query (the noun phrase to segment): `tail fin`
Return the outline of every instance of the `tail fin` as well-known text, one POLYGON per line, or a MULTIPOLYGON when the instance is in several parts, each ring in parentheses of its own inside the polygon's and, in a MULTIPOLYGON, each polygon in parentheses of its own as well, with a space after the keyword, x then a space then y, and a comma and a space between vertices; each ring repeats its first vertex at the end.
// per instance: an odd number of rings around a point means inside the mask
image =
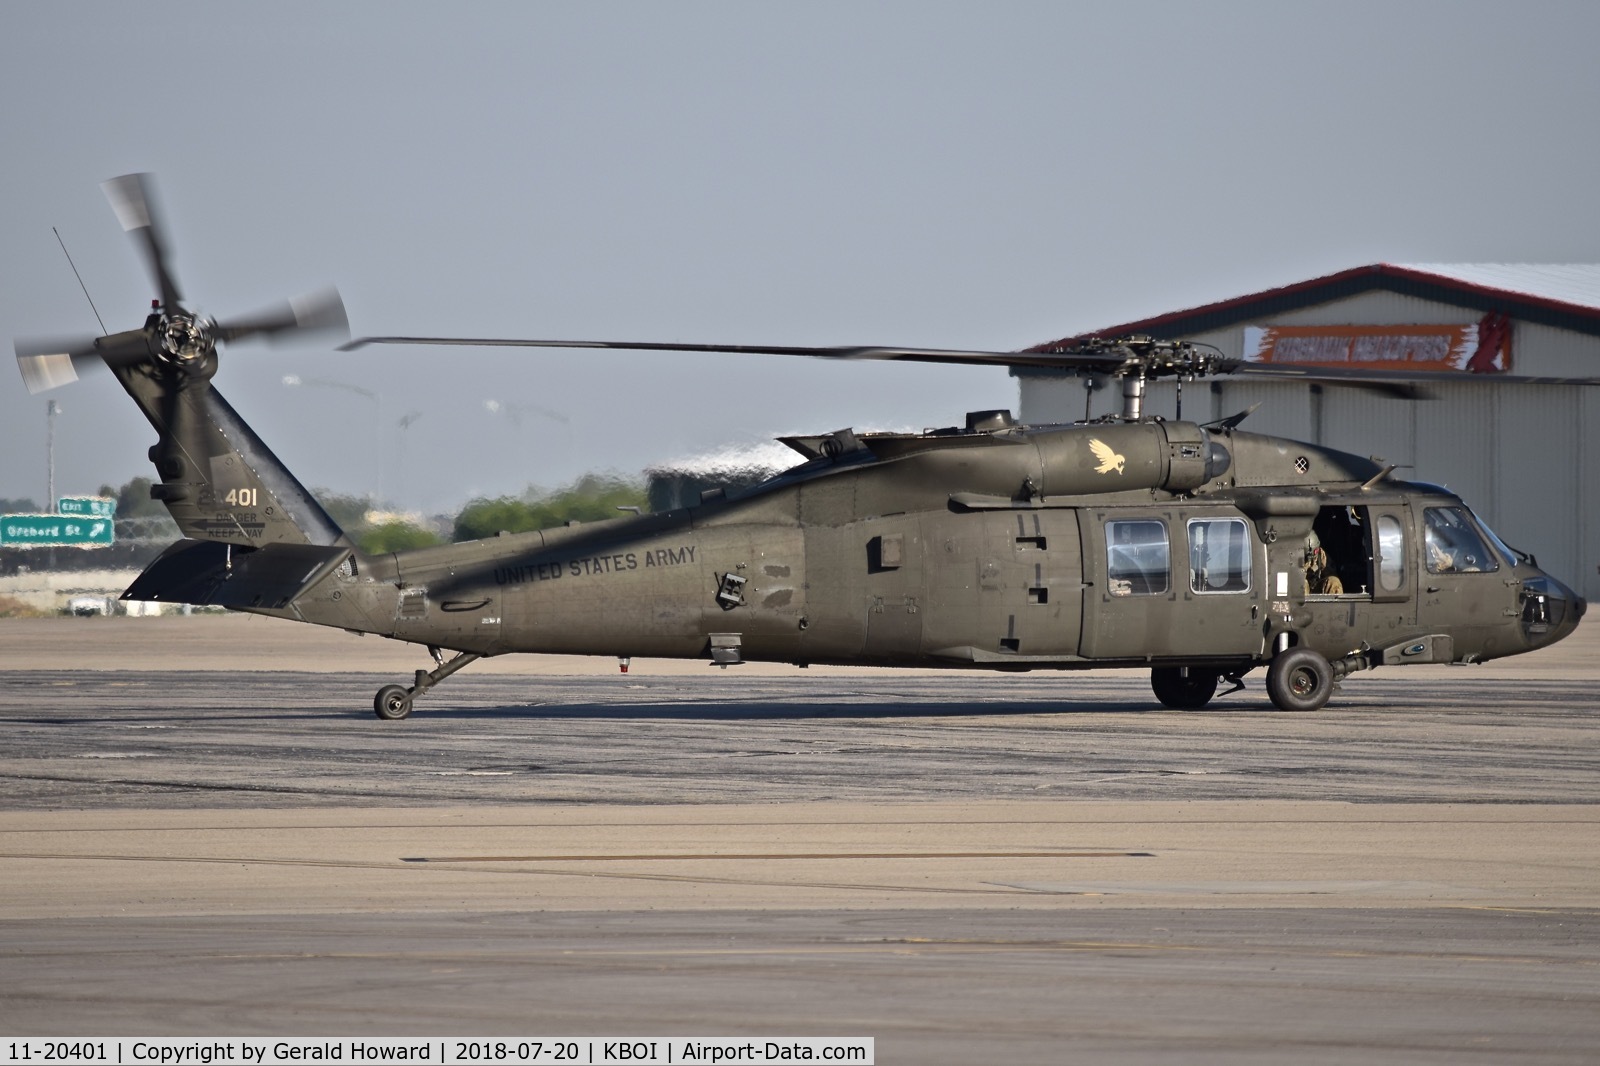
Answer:
POLYGON ((309 615, 296 602, 336 570, 354 578, 357 564, 351 540, 201 373, 175 374, 135 365, 113 369, 160 435, 149 454, 161 477, 150 493, 166 506, 186 538, 170 546, 123 594, 124 599, 181 602, 287 615, 353 629, 375 629, 356 602, 323 604, 309 615))
POLYGON ((148 452, 161 480, 150 489, 152 497, 164 503, 186 538, 258 547, 278 542, 349 547, 350 540, 315 499, 215 389, 208 378, 215 368, 214 355, 207 365, 182 374, 162 373, 149 363, 114 367, 117 377, 157 431, 158 441, 148 452))

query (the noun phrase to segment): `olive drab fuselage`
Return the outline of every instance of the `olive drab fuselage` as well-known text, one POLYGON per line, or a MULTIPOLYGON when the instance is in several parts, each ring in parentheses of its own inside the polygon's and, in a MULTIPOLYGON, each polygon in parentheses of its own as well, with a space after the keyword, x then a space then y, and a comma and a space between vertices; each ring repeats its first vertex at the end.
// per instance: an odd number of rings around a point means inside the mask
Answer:
POLYGON ((1170 708, 1204 707, 1219 685, 1265 663, 1267 694, 1281 710, 1316 710, 1350 671, 1404 663, 1482 661, 1539 648, 1573 631, 1585 601, 1500 540, 1446 489, 1395 480, 1380 462, 1316 446, 1237 431, 1243 413, 1211 426, 1144 417, 1145 382, 1236 374, 1385 388, 1404 372, 1257 365, 1194 342, 1092 337, 1022 352, 876 347, 734 346, 499 338, 371 337, 349 342, 724 352, 1042 368, 1121 380, 1123 417, 1067 426, 1020 426, 1006 412, 974 412, 963 427, 912 434, 835 433, 784 439, 805 461, 756 487, 679 510, 384 555, 366 556, 213 387, 220 343, 349 329, 342 302, 329 291, 221 322, 183 308, 146 175, 130 174, 104 183, 116 216, 141 249, 159 293, 142 328, 109 335, 17 343, 19 370, 34 393, 72 382, 79 366, 107 365, 155 428, 153 498, 163 501, 183 535, 138 576, 123 598, 220 606, 394 638, 427 647, 437 667, 377 691, 373 710, 382 719, 406 718, 415 698, 481 656, 526 652, 780 662, 940 666, 1010 670, 1147 665, 1154 695, 1170 708))
POLYGON ((1487 660, 1549 644, 1575 627, 1582 601, 1474 523, 1459 498, 1433 487, 1394 481, 1372 460, 1292 441, 1171 421, 903 434, 837 434, 795 442, 810 461, 744 494, 675 511, 347 561, 274 613, 484 655, 513 652, 1017 669, 1166 664, 1242 673, 1288 647, 1310 647, 1332 662, 1360 656, 1364 665, 1487 660), (1474 559, 1441 569, 1428 522, 1441 511, 1477 541, 1474 559), (1343 591, 1323 592, 1307 585, 1307 544, 1317 532, 1343 591))

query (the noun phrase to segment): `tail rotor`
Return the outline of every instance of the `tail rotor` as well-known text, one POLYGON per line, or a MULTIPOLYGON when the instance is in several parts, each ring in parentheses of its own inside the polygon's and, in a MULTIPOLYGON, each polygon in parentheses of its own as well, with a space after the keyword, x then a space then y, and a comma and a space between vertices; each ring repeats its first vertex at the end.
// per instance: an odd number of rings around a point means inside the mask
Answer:
POLYGON ((337 291, 330 288, 250 314, 219 320, 198 315, 183 306, 183 298, 171 265, 169 246, 156 203, 153 180, 149 174, 126 174, 101 185, 119 221, 139 247, 159 295, 142 327, 107 336, 16 340, 15 348, 21 375, 31 394, 71 384, 89 367, 105 364, 115 369, 139 367, 174 392, 209 379, 215 371, 217 345, 259 339, 274 342, 322 332, 349 336, 348 319, 337 291))

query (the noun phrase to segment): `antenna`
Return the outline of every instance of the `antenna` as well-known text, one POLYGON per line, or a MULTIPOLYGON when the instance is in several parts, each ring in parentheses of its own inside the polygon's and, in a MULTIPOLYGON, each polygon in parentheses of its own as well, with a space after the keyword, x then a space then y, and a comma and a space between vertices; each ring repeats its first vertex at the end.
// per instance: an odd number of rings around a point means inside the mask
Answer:
POLYGON ((53 226, 52 231, 56 236, 66 258, 85 295, 100 326, 103 335, 109 334, 88 292, 87 288, 70 255, 66 248, 57 228, 53 226))

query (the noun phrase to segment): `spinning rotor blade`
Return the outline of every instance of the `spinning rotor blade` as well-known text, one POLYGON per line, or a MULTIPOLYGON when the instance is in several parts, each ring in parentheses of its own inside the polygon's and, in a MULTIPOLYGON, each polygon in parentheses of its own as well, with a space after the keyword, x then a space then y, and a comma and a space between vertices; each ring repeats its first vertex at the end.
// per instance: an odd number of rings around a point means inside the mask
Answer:
POLYGON ((1474 382, 1490 381, 1499 383, 1537 385, 1600 385, 1600 377, 1549 377, 1508 374, 1499 372, 1479 373, 1464 371, 1414 371, 1316 366, 1296 367, 1280 364, 1230 361, 1224 364, 1219 373, 1278 380, 1298 380, 1356 387, 1412 384, 1422 386, 1429 383, 1474 382))
MULTIPOLYGON (((1418 379, 1418 374, 1398 371, 1359 370, 1331 367, 1308 367, 1298 368, 1231 360, 1217 370, 1219 374, 1231 376, 1236 375, 1271 381, 1297 381, 1362 390, 1386 398, 1414 400, 1429 400, 1435 397, 1418 379)), ((1461 378, 1481 379, 1482 375, 1462 374, 1461 378)))
POLYGON ((79 368, 96 355, 95 336, 58 340, 16 340, 15 347, 18 365, 26 387, 32 395, 72 383, 80 377, 79 368))
POLYGON ((1122 357, 1103 354, 1037 353, 871 346, 798 346, 654 342, 573 341, 565 340, 387 336, 357 338, 339 347, 341 351, 355 350, 371 344, 522 347, 790 355, 845 360, 888 360, 973 365, 1020 366, 1086 370, 1109 373, 1124 364, 1122 357))
POLYGON ((1493 373, 1415 371, 1255 363, 1226 357, 1209 346, 1139 337, 1112 339, 1092 337, 1082 339, 1074 350, 1010 352, 870 346, 779 346, 661 342, 630 342, 395 336, 357 338, 340 347, 343 352, 374 344, 445 345, 771 354, 841 359, 896 360, 950 364, 1037 368, 1120 377, 1137 376, 1141 381, 1168 378, 1193 379, 1234 375, 1362 389, 1397 398, 1428 399, 1427 384, 1463 381, 1491 381, 1510 384, 1600 385, 1600 377, 1535 377, 1493 373))
POLYGON ((167 238, 157 210, 153 177, 135 172, 102 182, 102 189, 125 231, 133 236, 160 291, 159 303, 145 318, 142 328, 106 336, 16 340, 15 347, 20 372, 30 393, 37 393, 74 382, 88 368, 103 364, 116 368, 140 367, 168 391, 161 415, 179 439, 188 440, 192 412, 189 405, 204 403, 209 380, 216 371, 217 343, 260 337, 270 340, 298 333, 332 331, 348 336, 348 320, 338 292, 330 288, 221 323, 195 314, 181 306, 182 295, 171 270, 167 238))
POLYGON ((159 288, 162 306, 170 312, 180 309, 182 297, 168 264, 165 239, 158 215, 154 207, 154 184, 151 174, 135 173, 114 178, 102 183, 102 188, 125 231, 135 235, 143 250, 151 273, 159 288))
POLYGON ((212 334, 217 340, 228 342, 241 340, 254 336, 264 336, 270 341, 293 333, 335 331, 347 336, 349 332, 348 320, 343 303, 336 289, 329 288, 285 302, 256 313, 214 324, 212 334))
POLYGON ((14 341, 19 368, 28 391, 35 394, 72 383, 85 371, 99 364, 121 365, 147 358, 150 351, 148 334, 143 330, 135 330, 105 337, 80 337, 68 339, 39 339, 14 341))

